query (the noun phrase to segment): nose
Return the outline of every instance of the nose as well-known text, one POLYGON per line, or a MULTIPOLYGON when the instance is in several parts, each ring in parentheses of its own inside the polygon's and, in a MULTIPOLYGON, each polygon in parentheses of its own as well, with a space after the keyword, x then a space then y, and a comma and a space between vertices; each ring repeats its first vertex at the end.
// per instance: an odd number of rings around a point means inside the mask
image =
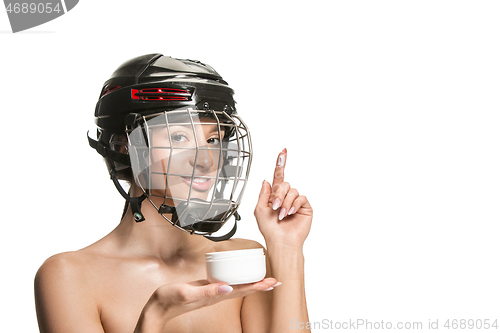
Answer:
POLYGON ((201 171, 211 171, 211 170, 213 166, 213 160, 211 151, 207 149, 203 149, 207 147, 199 147, 201 148, 197 149, 197 153, 190 159, 190 164, 195 168, 200 170, 201 171))

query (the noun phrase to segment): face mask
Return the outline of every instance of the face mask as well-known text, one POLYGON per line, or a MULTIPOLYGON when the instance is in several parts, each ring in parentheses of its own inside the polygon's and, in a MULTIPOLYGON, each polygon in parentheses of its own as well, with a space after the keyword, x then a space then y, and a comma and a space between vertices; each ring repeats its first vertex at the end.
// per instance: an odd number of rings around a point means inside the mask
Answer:
POLYGON ((236 210, 239 206, 247 182, 252 153, 250 136, 247 128, 237 115, 229 115, 223 111, 183 109, 156 113, 149 115, 133 114, 133 119, 127 125, 128 150, 135 182, 142 190, 147 198, 163 217, 176 227, 195 234, 208 235, 220 229, 225 222, 233 215, 237 216, 236 210))

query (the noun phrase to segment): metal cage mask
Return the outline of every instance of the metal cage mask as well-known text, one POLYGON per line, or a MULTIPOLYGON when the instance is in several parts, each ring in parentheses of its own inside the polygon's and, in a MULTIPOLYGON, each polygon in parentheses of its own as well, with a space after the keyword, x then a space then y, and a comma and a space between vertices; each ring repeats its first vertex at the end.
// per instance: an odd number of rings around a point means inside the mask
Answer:
POLYGON ((246 125, 236 114, 230 115, 224 111, 183 109, 156 113, 148 115, 138 114, 131 114, 128 119, 126 132, 131 166, 135 182, 141 189, 151 203, 165 219, 178 228, 193 234, 209 235, 218 230, 232 216, 238 217, 237 212, 248 178, 252 155, 250 134, 246 125))

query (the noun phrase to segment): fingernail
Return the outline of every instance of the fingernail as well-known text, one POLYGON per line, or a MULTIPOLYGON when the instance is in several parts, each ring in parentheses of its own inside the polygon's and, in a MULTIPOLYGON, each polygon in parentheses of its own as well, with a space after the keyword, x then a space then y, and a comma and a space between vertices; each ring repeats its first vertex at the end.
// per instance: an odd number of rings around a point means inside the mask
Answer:
POLYGON ((282 283, 281 282, 277 282, 276 284, 271 287, 272 288, 274 288, 281 285, 282 283))
POLYGON ((290 215, 292 215, 295 211, 295 207, 292 206, 289 210, 287 214, 290 215))
POLYGON ((229 293, 234 289, 231 286, 227 285, 220 285, 218 288, 218 294, 225 294, 229 293))
POLYGON ((273 210, 275 210, 280 207, 280 203, 281 203, 279 198, 276 198, 274 202, 273 203, 273 210))
POLYGON ((275 288, 271 287, 270 288, 262 290, 263 291, 270 291, 274 289, 275 288))
POLYGON ((282 208, 279 215, 279 219, 280 221, 285 217, 286 213, 286 209, 284 208, 282 208))

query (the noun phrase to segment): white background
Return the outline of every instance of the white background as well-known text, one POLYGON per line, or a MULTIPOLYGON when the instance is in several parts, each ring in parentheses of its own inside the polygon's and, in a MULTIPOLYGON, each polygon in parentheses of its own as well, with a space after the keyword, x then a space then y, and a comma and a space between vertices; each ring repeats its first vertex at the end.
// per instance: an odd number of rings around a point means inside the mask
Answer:
POLYGON ((429 320, 498 318, 500 324, 499 254, 500 146, 500 4, 496 1, 253 1, 243 5, 235 1, 154 1, 82 0, 74 9, 58 19, 27 31, 12 35, 6 12, 0 10, 1 182, 2 187, 0 244, 1 262, 0 285, 1 327, 4 332, 37 332, 33 293, 33 277, 44 260, 55 253, 79 249, 101 238, 118 224, 123 202, 110 181, 101 158, 87 145, 86 132, 93 127, 93 110, 104 81, 123 62, 140 54, 155 53, 200 60, 213 66, 235 89, 239 112, 251 130, 254 147, 254 163, 241 210, 242 220, 237 236, 262 241, 252 214, 263 178, 270 181, 277 155, 285 146, 289 153, 285 179, 311 200, 315 215, 312 230, 305 244, 307 296, 311 321, 365 319, 374 322, 422 321, 425 329, 429 320))

